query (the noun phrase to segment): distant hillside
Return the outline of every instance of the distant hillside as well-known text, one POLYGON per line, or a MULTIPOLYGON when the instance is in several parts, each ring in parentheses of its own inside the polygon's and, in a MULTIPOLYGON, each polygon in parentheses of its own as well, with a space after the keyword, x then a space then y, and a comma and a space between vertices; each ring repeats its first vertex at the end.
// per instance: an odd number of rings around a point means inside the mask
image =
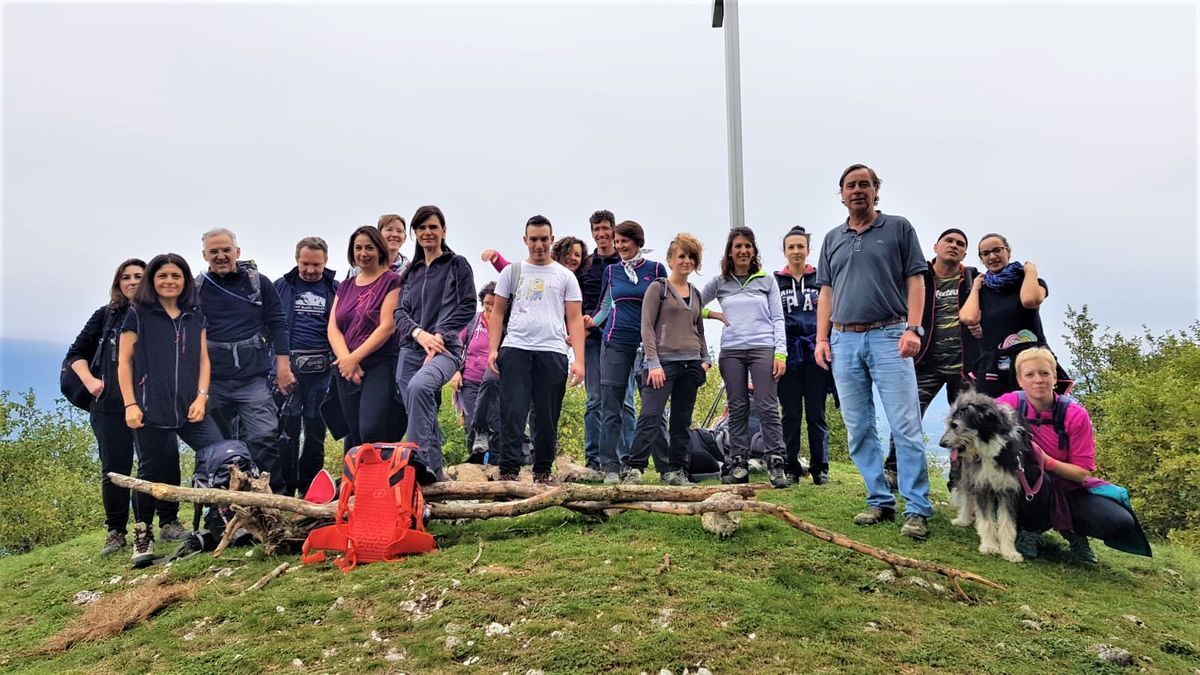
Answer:
POLYGON ((33 388, 39 407, 46 408, 52 407, 55 398, 60 397, 58 382, 59 367, 69 345, 49 342, 0 338, 0 390, 7 390, 14 393, 23 392, 33 388))

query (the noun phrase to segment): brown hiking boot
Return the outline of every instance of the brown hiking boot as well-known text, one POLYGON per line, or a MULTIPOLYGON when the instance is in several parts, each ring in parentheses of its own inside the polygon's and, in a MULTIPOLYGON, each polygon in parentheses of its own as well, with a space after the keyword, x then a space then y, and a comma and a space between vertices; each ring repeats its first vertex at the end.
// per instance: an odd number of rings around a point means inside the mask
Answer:
POLYGON ((100 552, 100 556, 107 556, 122 550, 127 544, 127 538, 125 533, 114 530, 109 530, 106 537, 105 543, 100 552))
POLYGON ((916 514, 905 514, 905 524, 901 527, 900 534, 918 541, 923 541, 927 539, 929 534, 927 521, 926 517, 916 514))
POLYGON ((552 474, 547 472, 548 473, 533 473, 533 482, 536 484, 541 484, 553 486, 559 484, 559 482, 552 474))
POLYGON ((857 525, 874 525, 886 521, 895 521, 895 508, 870 506, 867 510, 856 515, 852 522, 857 525))

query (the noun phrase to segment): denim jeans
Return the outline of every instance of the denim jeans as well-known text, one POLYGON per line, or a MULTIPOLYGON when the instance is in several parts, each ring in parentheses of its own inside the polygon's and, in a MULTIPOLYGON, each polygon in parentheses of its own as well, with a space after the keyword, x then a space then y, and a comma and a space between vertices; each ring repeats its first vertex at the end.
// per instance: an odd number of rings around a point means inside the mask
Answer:
MULTIPOLYGON (((601 371, 602 337, 589 334, 585 343, 585 380, 586 398, 584 420, 585 439, 584 450, 586 460, 599 462, 601 437, 601 371)), ((627 457, 633 444, 637 415, 634 399, 636 382, 631 373, 620 417, 621 432, 618 441, 618 456, 627 457)))
POLYGON ((263 472, 271 472, 271 491, 279 493, 284 489, 283 475, 278 471, 279 443, 279 424, 278 411, 265 374, 239 379, 225 380, 213 378, 210 388, 211 392, 208 410, 224 440, 241 440, 246 444, 258 469, 263 472))
MULTIPOLYGON (((945 383, 947 402, 952 405, 961 391, 970 385, 960 373, 950 374, 939 372, 930 368, 923 369, 918 365, 916 369, 917 384, 920 412, 922 419, 928 407, 941 389, 945 383)), ((896 449, 894 436, 889 442, 889 453, 884 464, 886 470, 896 472, 896 449)), ((948 489, 952 490, 956 488, 960 471, 959 462, 951 462, 948 489)))
POLYGON ((609 343, 602 350, 600 373, 601 402, 600 411, 600 440, 598 459, 603 471, 616 472, 629 461, 629 448, 621 449, 620 442, 624 435, 624 407, 629 394, 629 386, 637 355, 638 345, 625 345, 609 343))
POLYGON ((849 454, 865 482, 868 506, 895 508, 895 497, 890 493, 884 472, 882 446, 877 430, 875 409, 871 389, 873 384, 878 391, 897 446, 899 492, 906 502, 905 513, 928 517, 932 515, 915 370, 912 358, 901 358, 897 347, 906 324, 899 323, 863 332, 845 332, 834 329, 831 336, 832 370, 848 435, 849 454))
POLYGON ((453 377, 460 364, 459 358, 450 352, 439 353, 426 363, 424 349, 404 347, 400 351, 396 373, 396 382, 402 395, 408 415, 408 425, 404 440, 418 444, 417 455, 431 474, 437 475, 443 465, 442 444, 444 440, 438 419, 438 412, 442 387, 453 377))

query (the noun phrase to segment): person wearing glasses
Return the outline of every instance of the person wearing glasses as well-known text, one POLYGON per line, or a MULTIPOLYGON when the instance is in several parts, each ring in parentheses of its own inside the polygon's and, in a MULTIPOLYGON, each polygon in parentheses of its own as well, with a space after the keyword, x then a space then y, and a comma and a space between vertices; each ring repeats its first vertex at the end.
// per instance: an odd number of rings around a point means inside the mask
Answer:
MULTIPOLYGON (((920 350, 914 359, 917 378, 917 390, 922 418, 935 396, 945 386, 947 400, 951 405, 968 382, 965 369, 974 364, 979 355, 978 326, 967 326, 959 319, 959 312, 979 275, 977 268, 962 265, 967 251, 967 237, 960 228, 948 228, 939 236, 934 246, 935 258, 929 262, 925 278, 925 298, 922 324, 925 334, 922 338, 920 350)), ((884 467, 890 487, 896 486, 896 450, 893 438, 884 467)), ((957 462, 952 456, 949 489, 953 491, 958 477, 957 462)))
POLYGON ((865 483, 868 509, 853 518, 856 525, 872 525, 895 519, 896 497, 890 492, 884 475, 882 448, 876 430, 876 415, 871 386, 877 390, 897 445, 899 492, 906 502, 905 521, 899 534, 921 541, 928 537, 927 519, 932 516, 924 443, 913 358, 919 353, 925 330, 921 324, 925 295, 925 275, 928 271, 914 227, 906 218, 877 211, 880 179, 873 169, 857 163, 847 168, 839 179, 840 197, 848 212, 847 220, 827 233, 821 248, 815 283, 821 287, 817 305, 817 330, 814 357, 819 366, 832 370, 848 435, 849 454, 865 483))
POLYGON ((1048 296, 1048 285, 1039 277, 1037 266, 1032 262, 1010 261, 1011 248, 1007 239, 998 233, 989 233, 979 243, 979 256, 987 271, 974 279, 970 293, 959 312, 960 320, 967 326, 978 326, 982 329, 981 354, 975 362, 972 372, 977 390, 995 398, 1018 389, 1014 364, 1016 355, 1027 348, 1047 345, 1038 309, 1048 296))

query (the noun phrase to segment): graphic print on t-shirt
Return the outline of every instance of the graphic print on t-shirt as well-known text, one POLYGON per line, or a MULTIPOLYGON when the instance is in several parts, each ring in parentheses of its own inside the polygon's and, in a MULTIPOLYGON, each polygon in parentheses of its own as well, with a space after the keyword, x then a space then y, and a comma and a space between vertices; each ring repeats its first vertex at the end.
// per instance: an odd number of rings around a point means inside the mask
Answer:
POLYGON ((960 276, 956 275, 944 278, 939 277, 935 279, 934 300, 934 321, 932 341, 930 351, 925 360, 939 372, 955 374, 962 370, 962 350, 959 317, 958 319, 959 304, 958 300, 960 276))
POLYGON ((292 307, 293 315, 291 323, 291 346, 293 350, 323 349, 328 347, 326 309, 328 301, 326 285, 322 282, 309 283, 301 281, 297 288, 292 307))
POLYGON ((573 273, 557 263, 538 265, 523 263, 520 267, 518 280, 513 264, 502 273, 496 287, 496 295, 511 299, 511 312, 503 345, 535 351, 551 351, 565 354, 569 351, 566 339, 565 302, 581 302, 582 298, 578 282, 573 273))

